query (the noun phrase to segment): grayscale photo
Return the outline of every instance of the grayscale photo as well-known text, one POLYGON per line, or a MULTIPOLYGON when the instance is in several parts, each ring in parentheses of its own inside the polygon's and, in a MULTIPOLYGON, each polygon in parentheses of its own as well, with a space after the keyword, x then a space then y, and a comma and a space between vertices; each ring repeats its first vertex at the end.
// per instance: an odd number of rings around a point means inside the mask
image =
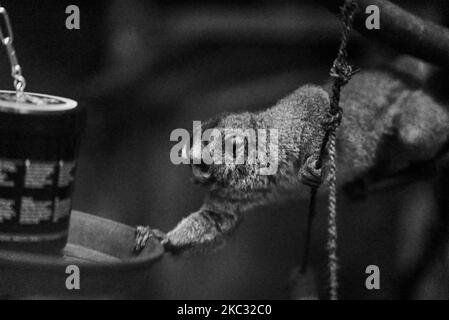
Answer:
POLYGON ((284 311, 295 313, 305 300, 449 300, 449 2, 445 0, 238 0, 223 1, 141 0, 1 0, 0 5, 0 300, 148 300, 146 308, 179 318, 206 318, 277 317, 284 311))

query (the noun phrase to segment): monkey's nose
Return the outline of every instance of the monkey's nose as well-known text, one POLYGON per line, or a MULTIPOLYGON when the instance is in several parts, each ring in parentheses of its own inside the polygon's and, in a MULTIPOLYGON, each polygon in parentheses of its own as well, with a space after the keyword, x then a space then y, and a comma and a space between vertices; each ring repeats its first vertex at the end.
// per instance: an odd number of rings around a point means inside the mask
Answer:
POLYGON ((201 184, 205 184, 212 181, 212 179, 211 166, 208 165, 203 162, 200 165, 192 164, 192 170, 194 181, 201 184))

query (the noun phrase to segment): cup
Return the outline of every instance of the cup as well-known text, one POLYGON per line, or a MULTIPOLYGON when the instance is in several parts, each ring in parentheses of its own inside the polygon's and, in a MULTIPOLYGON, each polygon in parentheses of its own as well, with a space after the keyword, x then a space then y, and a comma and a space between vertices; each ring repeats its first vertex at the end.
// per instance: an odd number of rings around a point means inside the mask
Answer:
POLYGON ((64 248, 67 242, 78 155, 81 135, 85 124, 85 114, 76 101, 54 96, 26 92, 22 97, 16 97, 16 92, 8 91, 0 91, 0 250, 4 249, 56 254, 64 248))

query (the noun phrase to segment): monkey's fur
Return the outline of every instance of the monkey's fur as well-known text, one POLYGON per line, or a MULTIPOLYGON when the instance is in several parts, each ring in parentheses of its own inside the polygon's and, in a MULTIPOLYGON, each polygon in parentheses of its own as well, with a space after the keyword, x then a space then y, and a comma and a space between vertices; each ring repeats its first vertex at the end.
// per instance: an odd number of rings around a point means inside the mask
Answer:
MULTIPOLYGON (((192 165, 195 179, 210 188, 203 206, 183 220, 166 235, 159 233, 167 247, 175 251, 213 243, 235 228, 243 212, 257 205, 261 205, 288 195, 298 196, 300 189, 308 190, 302 182, 310 183, 310 177, 321 177, 321 172, 314 170, 314 163, 319 153, 324 134, 322 123, 329 107, 329 93, 319 86, 307 85, 300 88, 268 110, 258 113, 244 113, 223 115, 209 121, 206 127, 227 128, 279 129, 279 167, 275 176, 264 176, 256 174, 258 164, 230 166, 225 164, 206 166, 192 165)), ((435 100, 408 77, 404 77, 397 72, 375 70, 358 73, 341 92, 341 105, 344 111, 343 120, 337 134, 338 168, 338 182, 342 184, 376 170, 385 174, 392 173, 419 162, 433 159, 443 152, 449 139, 449 109, 435 100)), ((323 171, 326 172, 326 158, 323 171)))

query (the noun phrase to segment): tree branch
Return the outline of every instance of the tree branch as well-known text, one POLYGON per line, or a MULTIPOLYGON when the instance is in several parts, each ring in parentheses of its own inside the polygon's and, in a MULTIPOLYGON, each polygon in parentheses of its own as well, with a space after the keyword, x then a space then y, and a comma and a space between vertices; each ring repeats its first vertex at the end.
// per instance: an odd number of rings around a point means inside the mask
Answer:
MULTIPOLYGON (((432 22, 423 19, 413 14, 386 0, 358 0, 360 9, 355 18, 354 25, 355 29, 367 38, 377 40, 390 46, 399 52, 412 55, 441 67, 449 68, 449 30, 432 22), (365 12, 366 7, 370 5, 375 5, 379 7, 380 11, 380 30, 368 30, 365 25, 365 21, 368 16, 365 12)), ((325 6, 335 13, 339 13, 339 7, 343 4, 342 0, 336 1, 318 0, 317 2, 325 6)))

